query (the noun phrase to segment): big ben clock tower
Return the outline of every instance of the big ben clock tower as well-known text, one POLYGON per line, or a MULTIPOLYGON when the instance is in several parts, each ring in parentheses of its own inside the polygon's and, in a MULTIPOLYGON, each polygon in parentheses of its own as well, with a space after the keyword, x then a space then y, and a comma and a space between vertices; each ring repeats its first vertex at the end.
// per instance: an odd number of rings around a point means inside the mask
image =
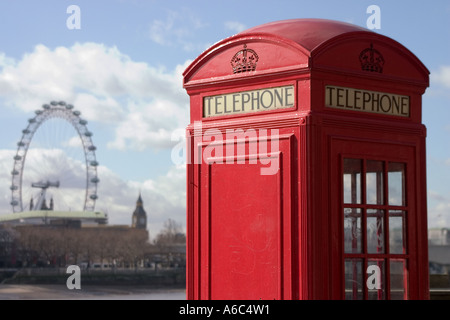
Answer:
POLYGON ((136 203, 136 208, 133 213, 132 218, 132 226, 133 228, 142 229, 146 229, 147 223, 147 217, 146 212, 143 207, 143 202, 140 193, 138 199, 136 203))

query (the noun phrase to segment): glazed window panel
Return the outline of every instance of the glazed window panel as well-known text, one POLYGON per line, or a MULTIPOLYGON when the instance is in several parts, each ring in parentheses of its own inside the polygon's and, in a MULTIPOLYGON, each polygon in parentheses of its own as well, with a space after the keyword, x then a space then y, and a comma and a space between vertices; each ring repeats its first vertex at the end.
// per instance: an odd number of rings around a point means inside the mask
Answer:
POLYGON ((362 160, 358 159, 354 159, 346 158, 344 161, 344 174, 343 178, 344 192, 344 203, 349 204, 361 204, 361 186, 362 164, 362 160))
POLYGON ((389 249, 391 254, 407 254, 406 245, 406 237, 405 226, 406 212, 402 210, 389 210, 389 249))
POLYGON ((408 299, 408 268, 407 227, 408 213, 406 187, 406 163, 383 161, 371 159, 361 159, 343 158, 343 165, 343 218, 343 222, 345 285, 345 299, 366 299, 373 300, 396 299, 408 299))
POLYGON ((373 204, 380 205, 384 204, 384 182, 383 184, 384 176, 384 165, 382 161, 378 161, 368 160, 366 163, 366 198, 367 204, 373 204))
POLYGON ((406 206, 405 179, 405 163, 390 162, 388 165, 388 181, 389 205, 398 206, 406 206))
POLYGON ((374 209, 368 209, 367 212, 367 224, 366 222, 367 229, 366 233, 367 237, 367 253, 385 253, 384 239, 385 235, 384 234, 384 210, 374 209))
POLYGON ((391 300, 403 300, 408 298, 407 293, 408 279, 407 275, 406 260, 402 259, 392 259, 390 262, 390 294, 391 300))
POLYGON ((364 294, 363 285, 364 279, 362 270, 363 268, 363 259, 345 259, 345 300, 360 300, 364 299, 364 294))
POLYGON ((362 236, 361 238, 362 232, 361 228, 362 218, 362 213, 360 208, 344 208, 344 247, 346 253, 362 253, 362 236))

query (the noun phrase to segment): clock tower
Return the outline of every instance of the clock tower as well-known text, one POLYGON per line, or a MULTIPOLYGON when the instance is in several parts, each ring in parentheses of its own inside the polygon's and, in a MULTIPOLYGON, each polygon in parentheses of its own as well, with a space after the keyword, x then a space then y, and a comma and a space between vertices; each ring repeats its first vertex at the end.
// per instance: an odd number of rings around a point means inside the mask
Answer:
POLYGON ((140 193, 138 199, 136 203, 136 208, 133 213, 132 218, 132 227, 135 228, 142 229, 146 229, 147 223, 147 217, 146 212, 143 207, 143 202, 140 193))

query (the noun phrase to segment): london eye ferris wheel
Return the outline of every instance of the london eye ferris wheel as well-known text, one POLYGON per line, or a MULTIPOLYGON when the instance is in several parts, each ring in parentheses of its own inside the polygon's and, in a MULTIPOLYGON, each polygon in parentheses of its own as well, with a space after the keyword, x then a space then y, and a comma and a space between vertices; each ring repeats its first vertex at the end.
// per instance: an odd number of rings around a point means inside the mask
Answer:
POLYGON ((99 181, 97 174, 96 148, 92 141, 92 132, 87 129, 87 121, 81 117, 81 112, 74 109, 73 105, 67 104, 63 101, 53 101, 48 104, 44 104, 41 109, 35 110, 35 116, 29 119, 27 127, 22 130, 22 136, 17 145, 17 151, 14 157, 14 165, 11 174, 11 205, 14 212, 41 210, 76 211, 94 211, 97 198, 97 185, 99 181))

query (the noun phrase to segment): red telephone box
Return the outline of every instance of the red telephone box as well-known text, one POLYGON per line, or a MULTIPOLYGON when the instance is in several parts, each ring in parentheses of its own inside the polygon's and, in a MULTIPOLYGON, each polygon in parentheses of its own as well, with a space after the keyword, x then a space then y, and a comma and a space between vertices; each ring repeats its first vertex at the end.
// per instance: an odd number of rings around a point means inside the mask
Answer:
POLYGON ((187 185, 187 299, 425 299, 429 298, 428 275, 425 144, 426 130, 421 117, 421 97, 429 84, 429 71, 408 49, 390 38, 350 24, 320 19, 297 19, 270 23, 255 27, 218 42, 198 57, 184 72, 184 87, 190 97, 191 122, 187 129, 188 148, 187 185))

